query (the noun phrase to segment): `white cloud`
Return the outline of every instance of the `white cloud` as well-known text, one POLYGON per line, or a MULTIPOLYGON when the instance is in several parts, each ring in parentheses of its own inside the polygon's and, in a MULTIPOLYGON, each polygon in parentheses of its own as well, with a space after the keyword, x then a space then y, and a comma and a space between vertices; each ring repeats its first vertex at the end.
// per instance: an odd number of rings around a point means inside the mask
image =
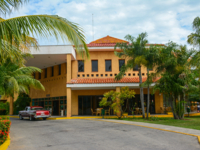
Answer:
MULTIPOLYGON (((78 23, 82 27, 84 28, 85 33, 88 43, 92 41, 92 14, 94 14, 94 21, 95 39, 103 37, 108 35, 123 39, 125 35, 130 34, 136 37, 139 33, 144 32, 148 32, 148 39, 150 43, 161 43, 165 44, 170 40, 176 42, 180 44, 186 44, 187 37, 192 31, 192 23, 193 19, 199 15, 200 5, 200 1, 180 0, 166 0, 168 1, 158 0, 152 1, 146 0, 135 0, 131 1, 117 0, 75 0, 71 1, 61 0, 43 0, 39 1, 32 1, 17 12, 10 16, 15 16, 35 14, 56 14, 60 16, 64 17, 71 21, 78 23)), ((38 41, 42 44, 57 44, 51 37, 49 41, 38 41)))

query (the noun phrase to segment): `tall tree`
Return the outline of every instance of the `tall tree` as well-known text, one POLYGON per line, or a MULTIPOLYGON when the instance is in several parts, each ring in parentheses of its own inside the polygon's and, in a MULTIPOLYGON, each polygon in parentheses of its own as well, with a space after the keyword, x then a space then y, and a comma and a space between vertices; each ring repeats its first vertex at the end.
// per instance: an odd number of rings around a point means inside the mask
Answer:
MULTIPOLYGON (((189 35, 188 34, 188 38, 187 42, 197 48, 199 50, 195 53, 197 54, 194 54, 191 60, 191 64, 194 70, 195 71, 197 72, 195 73, 199 75, 198 78, 200 79, 200 64, 199 66, 200 62, 200 17, 196 17, 193 22, 193 28, 194 32, 189 35)), ((199 98, 200 96, 200 84, 199 86, 199 98)))
MULTIPOLYGON (((78 24, 71 22, 64 18, 60 17, 56 15, 30 15, 26 16, 21 16, 13 18, 6 19, 0 18, 0 66, 2 71, 0 77, 1 83, 0 88, 2 95, 8 95, 13 96, 14 93, 24 92, 28 93, 28 87, 34 87, 44 89, 40 82, 30 77, 34 71, 40 71, 40 69, 32 67, 24 67, 24 56, 31 56, 29 53, 29 47, 33 46, 37 48, 38 44, 34 37, 39 37, 45 39, 51 37, 55 37, 57 41, 69 42, 74 45, 77 52, 89 58, 89 55, 87 46, 85 42, 85 38, 83 30, 78 24), (6 67, 10 69, 6 71, 6 67), (23 76, 25 78, 18 78, 23 76), (20 76, 17 75, 19 72, 20 76)), ((0 15, 5 16, 15 10, 22 6, 30 0, 0 0, 0 15)))
POLYGON ((195 81, 195 80, 194 76, 191 71, 190 61, 191 57, 194 53, 193 49, 192 51, 187 50, 186 46, 180 46, 172 42, 171 42, 166 45, 167 46, 160 49, 159 55, 159 59, 157 59, 157 64, 156 71, 155 75, 161 76, 154 88, 154 90, 158 90, 166 95, 167 95, 172 98, 172 105, 171 103, 173 113, 175 119, 181 119, 184 117, 185 103, 185 93, 192 89, 198 88, 194 85, 195 81), (178 100, 178 102, 175 101, 178 100))
POLYGON ((148 117, 149 113, 150 97, 150 87, 149 87, 152 83, 152 78, 150 74, 149 75, 149 70, 151 69, 153 70, 156 66, 156 61, 159 57, 159 50, 160 46, 154 45, 150 45, 150 46, 146 52, 145 55, 144 55, 147 62, 145 65, 146 65, 147 71, 147 79, 143 85, 146 86, 147 86, 147 120, 149 116, 148 117))
POLYGON ((121 80, 119 79, 123 78, 125 72, 130 69, 133 70, 134 67, 139 66, 139 73, 140 91, 140 96, 142 111, 143 118, 145 117, 144 102, 144 98, 143 87, 141 86, 142 82, 142 76, 141 69, 142 65, 146 65, 147 63, 146 59, 145 58, 145 54, 147 50, 146 47, 145 47, 148 42, 147 38, 146 40, 147 34, 148 33, 142 33, 136 38, 135 38, 130 35, 125 36, 125 39, 131 44, 123 43, 117 43, 115 46, 115 50, 118 46, 121 50, 120 52, 115 51, 115 53, 118 57, 123 58, 127 58, 128 60, 126 64, 122 67, 120 73, 114 78, 117 80, 121 80))

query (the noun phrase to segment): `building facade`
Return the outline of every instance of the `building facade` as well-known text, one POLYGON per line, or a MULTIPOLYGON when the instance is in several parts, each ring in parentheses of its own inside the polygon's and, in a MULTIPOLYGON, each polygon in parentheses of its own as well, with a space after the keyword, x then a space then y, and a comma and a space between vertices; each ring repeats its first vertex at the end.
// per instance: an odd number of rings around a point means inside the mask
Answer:
MULTIPOLYGON (((52 115, 61 115, 61 110, 63 110, 64 114, 68 117, 80 115, 91 115, 92 111, 100 107, 99 105, 104 93, 113 90, 120 91, 121 87, 127 86, 136 92, 136 96, 128 101, 128 112, 131 116, 133 107, 141 107, 140 105, 139 74, 137 66, 132 70, 128 70, 124 75, 123 79, 116 81, 114 79, 116 75, 120 72, 120 67, 128 60, 117 57, 114 53, 114 47, 117 42, 128 42, 123 40, 107 36, 106 37, 99 39, 88 44, 90 58, 84 59, 76 53, 72 45, 58 46, 40 46, 39 51, 32 48, 31 52, 34 57, 28 60, 26 66, 34 66, 42 69, 42 73, 35 73, 34 78, 39 80, 45 86, 45 91, 39 90, 31 89, 30 96, 32 100, 31 105, 36 106, 41 106, 52 110, 52 115)), ((157 92, 150 96, 150 113, 161 113, 160 107, 163 107, 163 97, 161 93, 157 92)), ((147 78, 147 69, 142 66, 142 79, 144 82, 147 78)), ((147 89, 144 87, 144 93, 145 105, 147 101, 147 89)), ((154 72, 153 68, 150 72, 154 72)), ((155 83, 150 86, 155 86, 155 83)), ((110 114, 113 114, 112 109, 110 114)))

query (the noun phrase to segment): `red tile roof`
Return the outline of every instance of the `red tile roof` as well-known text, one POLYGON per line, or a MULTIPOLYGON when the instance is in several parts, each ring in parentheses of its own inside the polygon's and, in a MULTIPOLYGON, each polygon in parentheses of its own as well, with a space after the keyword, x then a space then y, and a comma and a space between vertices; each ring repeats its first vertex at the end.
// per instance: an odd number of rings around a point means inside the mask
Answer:
MULTIPOLYGON (((113 78, 85 78, 71 79, 71 81, 66 84, 98 84, 113 83, 139 83, 139 77, 125 77, 121 79, 122 80, 117 81, 113 78)), ((147 78, 148 77, 142 77, 142 82, 145 82, 147 78)), ((154 82, 160 79, 161 78, 157 78, 154 82)))
POLYGON ((90 44, 108 44, 115 43, 113 44, 120 43, 130 43, 127 41, 123 40, 109 36, 108 34, 106 37, 101 38, 94 41, 90 42, 90 44))
MULTIPOLYGON (((86 45, 89 47, 113 47, 117 44, 115 43, 130 43, 127 41, 112 37, 108 35, 108 36, 101 38, 91 42, 88 44, 86 45)), ((154 45, 160 46, 164 46, 164 44, 146 44, 147 46, 154 45)))

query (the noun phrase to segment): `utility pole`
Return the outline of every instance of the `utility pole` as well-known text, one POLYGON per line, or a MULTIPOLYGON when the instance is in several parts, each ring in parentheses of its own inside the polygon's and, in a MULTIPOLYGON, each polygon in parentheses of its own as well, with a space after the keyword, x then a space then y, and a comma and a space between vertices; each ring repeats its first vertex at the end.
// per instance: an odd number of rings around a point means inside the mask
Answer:
POLYGON ((92 30, 93 42, 94 40, 94 25, 93 14, 92 15, 92 30))

